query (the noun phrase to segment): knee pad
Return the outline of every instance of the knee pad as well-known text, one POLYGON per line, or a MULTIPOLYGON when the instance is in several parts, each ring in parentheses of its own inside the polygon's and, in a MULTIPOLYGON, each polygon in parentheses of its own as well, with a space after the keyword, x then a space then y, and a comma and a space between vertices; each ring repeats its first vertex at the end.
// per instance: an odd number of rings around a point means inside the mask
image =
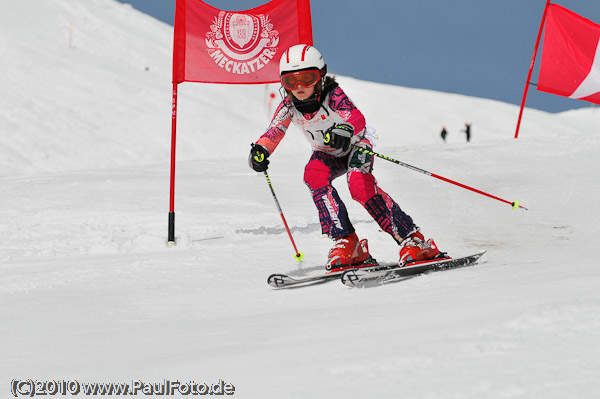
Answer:
POLYGON ((313 191, 317 190, 330 184, 330 180, 331 170, 322 162, 318 160, 311 160, 305 167, 304 177, 304 181, 307 186, 313 191))
POLYGON ((353 199, 357 201, 363 205, 373 197, 377 192, 376 181, 373 175, 354 170, 350 172, 348 176, 348 180, 349 190, 353 199))

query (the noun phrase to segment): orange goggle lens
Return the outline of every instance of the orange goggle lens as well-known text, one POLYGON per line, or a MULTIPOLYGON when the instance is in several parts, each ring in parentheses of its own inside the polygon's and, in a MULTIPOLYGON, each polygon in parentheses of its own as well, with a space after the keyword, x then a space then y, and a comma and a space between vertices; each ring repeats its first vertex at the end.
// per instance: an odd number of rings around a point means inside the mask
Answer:
POLYGON ((316 85, 319 80, 321 76, 320 71, 316 70, 309 70, 294 72, 289 73, 282 76, 281 79, 282 84, 285 88, 289 90, 296 90, 299 84, 306 88, 316 85))

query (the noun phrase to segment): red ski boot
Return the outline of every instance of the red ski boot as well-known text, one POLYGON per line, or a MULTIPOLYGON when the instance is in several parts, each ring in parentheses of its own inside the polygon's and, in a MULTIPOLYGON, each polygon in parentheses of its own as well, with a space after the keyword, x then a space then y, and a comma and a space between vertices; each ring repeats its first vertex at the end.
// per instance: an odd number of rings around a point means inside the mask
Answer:
POLYGON ((423 235, 420 231, 415 231, 408 236, 401 244, 399 265, 404 266, 409 263, 416 261, 433 259, 440 254, 440 252, 432 238, 426 241, 423 235))
POLYGON ((359 241, 355 232, 347 236, 334 239, 335 244, 329 253, 326 268, 328 272, 340 271, 351 266, 359 264, 369 259, 370 257, 368 250, 367 240, 365 239, 359 241))

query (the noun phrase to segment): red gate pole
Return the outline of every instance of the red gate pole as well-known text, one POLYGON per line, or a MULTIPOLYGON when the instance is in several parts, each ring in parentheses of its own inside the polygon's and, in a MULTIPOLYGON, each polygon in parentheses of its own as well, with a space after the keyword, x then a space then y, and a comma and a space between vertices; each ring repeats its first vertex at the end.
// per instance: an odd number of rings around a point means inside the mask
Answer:
POLYGON ((175 217, 174 206, 175 186, 175 182, 176 138, 177 103, 177 93, 178 83, 174 82, 173 83, 172 112, 172 127, 171 150, 170 184, 170 202, 169 207, 168 230, 168 239, 167 246, 175 246, 175 217))
POLYGON ((548 8, 552 0, 547 0, 544 11, 540 27, 535 46, 532 58, 530 65, 526 83, 520 109, 516 130, 514 139, 517 139, 519 132, 521 120, 525 104, 529 86, 530 82, 539 45, 541 38, 546 17, 548 8))

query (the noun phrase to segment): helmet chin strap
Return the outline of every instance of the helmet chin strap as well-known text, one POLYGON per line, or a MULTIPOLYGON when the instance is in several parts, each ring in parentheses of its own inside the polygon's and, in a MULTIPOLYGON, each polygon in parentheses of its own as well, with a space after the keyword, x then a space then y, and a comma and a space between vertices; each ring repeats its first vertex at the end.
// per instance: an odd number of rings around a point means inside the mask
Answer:
POLYGON ((282 100, 286 98, 287 96, 287 90, 281 85, 279 89, 279 93, 281 97, 282 100))

